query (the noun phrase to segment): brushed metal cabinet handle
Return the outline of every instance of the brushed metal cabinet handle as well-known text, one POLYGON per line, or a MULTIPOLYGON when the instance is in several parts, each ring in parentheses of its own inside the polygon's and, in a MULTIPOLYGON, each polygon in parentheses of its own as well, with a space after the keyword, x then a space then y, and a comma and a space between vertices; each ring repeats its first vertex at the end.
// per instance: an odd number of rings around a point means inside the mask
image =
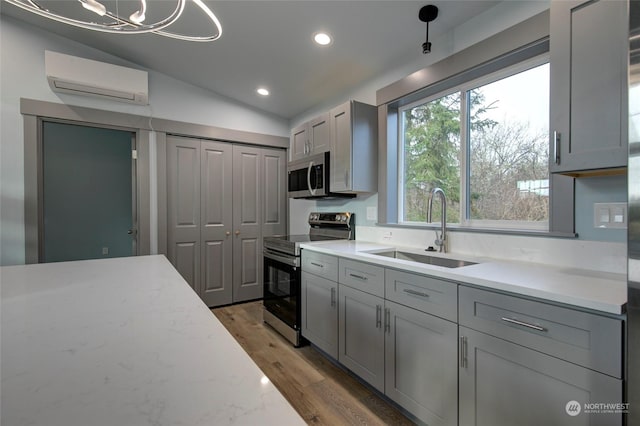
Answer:
POLYGON ((315 266, 318 267, 323 268, 324 266, 324 265, 313 262, 310 262, 310 264, 315 266))
POLYGON ((547 329, 538 325, 533 324, 506 317, 502 317, 501 320, 506 322, 535 330, 544 332, 548 331, 547 329))
POLYGON ((382 324, 381 313, 381 305, 376 305, 376 328, 381 328, 382 324))
POLYGON ((420 292, 410 289, 403 289, 404 292, 409 294, 412 295, 419 296, 427 298, 430 298, 430 295, 426 293, 420 292))
POLYGON ((335 298, 336 291, 335 287, 332 287, 331 290, 331 301, 330 303, 332 307, 335 307, 336 305, 336 296, 335 298))
POLYGON ((387 332, 390 334, 391 329, 390 318, 390 308, 385 308, 385 332, 387 332))
POLYGON ((349 273, 349 276, 365 281, 367 280, 367 278, 366 276, 356 275, 358 274, 349 273))
POLYGON ((560 133, 556 131, 553 132, 554 144, 553 154, 554 156, 554 162, 559 165, 561 161, 560 147, 561 141, 561 133, 560 133))
POLYGON ((467 366, 467 337, 463 336, 460 336, 459 349, 459 355, 460 367, 462 368, 466 368, 467 366))

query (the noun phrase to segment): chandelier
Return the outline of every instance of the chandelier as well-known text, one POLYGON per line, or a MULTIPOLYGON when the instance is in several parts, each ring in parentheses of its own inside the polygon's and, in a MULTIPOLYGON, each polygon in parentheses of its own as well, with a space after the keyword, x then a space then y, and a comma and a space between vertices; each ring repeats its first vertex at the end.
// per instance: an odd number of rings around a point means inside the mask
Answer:
POLYGON ((171 31, 166 28, 178 21, 184 10, 187 0, 173 0, 175 7, 171 1, 155 2, 154 9, 160 2, 165 6, 171 2, 170 11, 165 10, 162 16, 153 18, 153 22, 147 22, 148 7, 147 0, 126 1, 110 0, 77 0, 78 3, 64 2, 49 2, 49 8, 45 7, 47 0, 3 0, 11 4, 38 15, 60 22, 78 27, 96 31, 121 34, 131 34, 152 33, 181 40, 203 42, 215 41, 222 35, 221 23, 211 9, 205 5, 202 0, 191 0, 212 23, 212 35, 187 35, 171 31), (73 16, 69 13, 63 13, 59 10, 52 10, 56 3, 65 5, 64 12, 74 12, 73 16), (81 17, 81 6, 86 10, 92 12, 88 17, 81 17), (69 11, 69 4, 77 5, 80 11, 69 11), (135 7, 131 8, 132 3, 135 7))

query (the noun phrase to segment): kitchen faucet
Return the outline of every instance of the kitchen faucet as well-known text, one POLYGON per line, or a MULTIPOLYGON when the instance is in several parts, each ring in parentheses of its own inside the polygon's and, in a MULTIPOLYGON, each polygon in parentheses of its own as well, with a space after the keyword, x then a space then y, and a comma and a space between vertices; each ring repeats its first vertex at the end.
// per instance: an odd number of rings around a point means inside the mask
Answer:
POLYGON ((436 230, 436 236, 435 245, 439 246, 439 252, 446 252, 446 197, 444 192, 441 188, 437 187, 430 192, 428 200, 427 223, 432 223, 432 203, 434 195, 439 194, 441 201, 441 233, 439 238, 436 230))

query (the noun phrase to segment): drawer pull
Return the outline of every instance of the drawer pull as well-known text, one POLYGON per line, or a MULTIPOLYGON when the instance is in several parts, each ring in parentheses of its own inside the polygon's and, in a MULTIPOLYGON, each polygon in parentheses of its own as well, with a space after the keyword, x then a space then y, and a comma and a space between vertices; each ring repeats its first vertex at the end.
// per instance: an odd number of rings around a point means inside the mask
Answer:
POLYGON ((410 295, 419 296, 427 298, 430 298, 430 295, 426 293, 420 292, 410 289, 403 289, 404 292, 410 294, 410 295))
POLYGON ((349 275, 354 278, 355 278, 365 281, 368 279, 366 278, 368 277, 359 275, 351 273, 349 275))
POLYGON ((547 329, 537 325, 528 323, 513 319, 504 317, 502 317, 501 320, 510 323, 529 328, 539 331, 543 331, 544 332, 548 331, 547 329))
POLYGON ((322 268, 324 267, 324 265, 312 262, 310 262, 311 265, 322 268))

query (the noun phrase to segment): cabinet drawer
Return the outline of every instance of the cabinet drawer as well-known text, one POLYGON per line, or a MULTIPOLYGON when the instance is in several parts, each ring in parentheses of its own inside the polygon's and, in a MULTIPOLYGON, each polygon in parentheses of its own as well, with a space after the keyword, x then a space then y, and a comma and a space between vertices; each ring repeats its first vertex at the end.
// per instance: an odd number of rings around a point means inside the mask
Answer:
POLYGON ((339 259, 339 283, 343 284, 380 297, 384 297, 384 268, 365 263, 344 259, 339 259))
POLYGON ((386 269, 385 284, 385 298, 400 304, 455 322, 457 322, 458 313, 457 298, 457 284, 452 282, 445 281, 427 276, 399 271, 391 269, 386 269))
POLYGON ((332 281, 337 282, 338 278, 338 258, 334 256, 328 255, 307 250, 302 250, 302 270, 332 281))
POLYGON ((616 319, 543 303, 468 287, 459 286, 459 324, 489 334, 618 378, 622 378, 622 321, 616 319))

